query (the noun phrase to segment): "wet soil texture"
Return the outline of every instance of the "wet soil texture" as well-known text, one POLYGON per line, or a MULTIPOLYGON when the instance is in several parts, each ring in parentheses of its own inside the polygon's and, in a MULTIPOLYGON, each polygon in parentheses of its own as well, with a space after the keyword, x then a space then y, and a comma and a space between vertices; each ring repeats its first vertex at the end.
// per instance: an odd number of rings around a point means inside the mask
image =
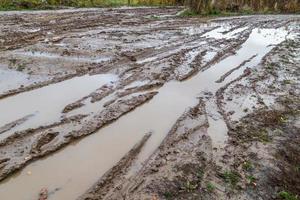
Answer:
POLYGON ((181 8, 124 8, 109 9, 73 9, 53 11, 0 12, 0 199, 10 200, 57 199, 147 199, 152 200, 167 199, 298 199, 300 194, 299 100, 300 44, 300 15, 264 15, 218 18, 180 18, 181 8))

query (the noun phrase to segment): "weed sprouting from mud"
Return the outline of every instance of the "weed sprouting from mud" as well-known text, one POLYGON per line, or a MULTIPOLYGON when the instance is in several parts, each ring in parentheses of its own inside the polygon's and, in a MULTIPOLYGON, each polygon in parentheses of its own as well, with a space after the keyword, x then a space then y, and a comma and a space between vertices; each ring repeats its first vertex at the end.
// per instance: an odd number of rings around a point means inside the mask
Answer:
POLYGON ((190 193, 188 192, 192 192, 197 189, 200 185, 202 181, 204 174, 203 169, 198 167, 194 169, 196 170, 190 169, 184 169, 182 170, 186 177, 184 177, 183 182, 183 186, 180 188, 184 191, 190 193))
POLYGON ((162 18, 160 16, 152 15, 150 17, 151 19, 158 20, 162 18))
POLYGON ((197 190, 198 184, 196 183, 194 183, 188 180, 187 179, 186 183, 185 183, 183 188, 182 189, 187 192, 191 192, 195 190, 196 188, 197 190))
POLYGON ((264 129, 260 130, 261 131, 255 133, 254 135, 254 139, 255 138, 259 141, 263 143, 267 143, 271 141, 271 137, 268 135, 268 131, 265 129, 264 129))
POLYGON ((174 198, 174 195, 170 192, 166 192, 162 195, 168 200, 170 199, 170 200, 174 198))
POLYGON ((286 200, 298 200, 299 199, 298 196, 286 191, 280 191, 282 192, 278 192, 280 193, 278 194, 281 199, 286 200))
POLYGON ((291 80, 287 80, 287 79, 282 82, 286 85, 293 83, 292 82, 291 80))
POLYGON ((215 190, 216 186, 214 185, 212 184, 214 183, 208 182, 206 186, 207 191, 211 193, 212 192, 215 190))
POLYGON ((199 15, 198 14, 192 10, 188 9, 186 9, 186 10, 181 13, 180 12, 180 17, 191 17, 199 15))
POLYGON ((10 60, 9 58, 9 62, 10 64, 8 65, 15 65, 17 63, 17 59, 15 58, 11 58, 10 60))
POLYGON ((240 174, 238 172, 234 171, 226 171, 220 176, 223 178, 224 182, 228 183, 232 188, 236 188, 237 185, 240 180, 240 174))
POLYGON ((22 71, 26 68, 25 64, 21 64, 17 67, 17 71, 22 71))
POLYGON ((249 171, 253 169, 254 168, 252 163, 249 161, 245 161, 242 166, 244 170, 249 171))
POLYGON ((277 167, 280 169, 275 173, 270 174, 270 184, 274 184, 278 187, 283 188, 280 196, 284 199, 292 200, 300 198, 291 194, 299 194, 300 188, 300 173, 299 169, 300 153, 299 142, 300 144, 299 129, 294 127, 288 127, 289 133, 286 140, 281 141, 278 145, 278 149, 275 155, 277 162, 277 167))
POLYGON ((241 121, 244 123, 239 123, 234 129, 232 133, 236 136, 239 141, 243 143, 251 141, 258 141, 262 143, 268 143, 272 141, 274 136, 275 136, 276 130, 281 130, 286 123, 288 123, 288 117, 294 114, 294 111, 289 112, 291 111, 270 110, 260 110, 253 114, 250 114, 241 121))
POLYGON ((191 163, 188 163, 181 165, 174 168, 176 170, 177 175, 174 179, 170 180, 165 178, 162 180, 155 183, 149 187, 150 191, 157 193, 162 197, 168 200, 169 199, 176 199, 180 196, 184 199, 189 195, 195 195, 200 188, 203 180, 204 172, 204 168, 199 166, 198 164, 191 163))
POLYGON ((248 175, 250 176, 247 176, 247 181, 248 179, 249 184, 253 185, 257 179, 255 179, 257 178, 252 175, 248 175))

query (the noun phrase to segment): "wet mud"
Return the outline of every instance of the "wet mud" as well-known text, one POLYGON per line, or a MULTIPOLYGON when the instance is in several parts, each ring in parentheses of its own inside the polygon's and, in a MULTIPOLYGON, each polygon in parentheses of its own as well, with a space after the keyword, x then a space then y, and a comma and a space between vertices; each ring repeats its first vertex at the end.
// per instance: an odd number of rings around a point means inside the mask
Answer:
POLYGON ((299 129, 299 43, 299 15, 254 16, 219 18, 183 18, 178 15, 182 8, 146 8, 89 9, 27 12, 0 12, 0 180, 0 199, 11 199, 200 199, 284 199, 284 195, 299 196, 299 172, 297 166, 299 159, 299 149, 297 145, 299 129), (50 176, 56 171, 60 176, 56 179, 50 176))

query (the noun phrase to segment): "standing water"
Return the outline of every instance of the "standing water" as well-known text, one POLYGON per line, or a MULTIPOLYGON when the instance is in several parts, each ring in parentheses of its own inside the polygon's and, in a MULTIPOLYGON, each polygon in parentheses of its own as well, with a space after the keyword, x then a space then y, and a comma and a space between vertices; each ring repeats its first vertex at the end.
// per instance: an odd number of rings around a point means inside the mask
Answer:
POLYGON ((0 139, 4 138, 13 132, 30 128, 37 128, 38 126, 50 124, 60 120, 61 113, 65 106, 91 93, 101 86, 117 79, 115 75, 105 74, 100 74, 96 75, 86 75, 79 77, 77 77, 54 84, 30 91, 6 98, 0 101, 0 109, 1 113, 5 113, 5 115, 0 115, 0 127, 27 116, 32 116, 26 121, 12 130, 1 134, 0 139))
MULTIPOLYGON (((173 125, 183 112, 189 107, 194 106, 197 102, 196 97, 200 95, 203 91, 214 93, 221 87, 241 75, 246 67, 252 67, 258 64, 264 55, 270 51, 272 47, 269 45, 275 45, 285 40, 288 32, 281 29, 254 29, 248 39, 236 53, 237 54, 228 57, 203 72, 199 73, 192 78, 183 82, 170 82, 166 84, 160 89, 158 94, 149 102, 122 117, 112 124, 101 129, 96 133, 44 159, 35 162, 29 165, 18 174, 4 182, 0 187, 0 199, 22 199, 27 200, 36 198, 40 189, 45 187, 49 189, 50 193, 49 199, 61 199, 68 200, 74 199, 87 190, 101 176, 124 156, 147 132, 152 131, 152 136, 149 140, 139 156, 139 163, 141 163, 150 156, 159 145, 173 125), (258 55, 240 68, 235 71, 221 83, 215 83, 219 78, 226 73, 254 55, 258 55), (31 171, 31 176, 27 175, 27 171, 31 171)), ((226 139, 227 128, 222 118, 218 115, 218 111, 214 102, 210 102, 207 106, 209 121, 209 134, 212 138, 214 147, 222 146, 226 139)))

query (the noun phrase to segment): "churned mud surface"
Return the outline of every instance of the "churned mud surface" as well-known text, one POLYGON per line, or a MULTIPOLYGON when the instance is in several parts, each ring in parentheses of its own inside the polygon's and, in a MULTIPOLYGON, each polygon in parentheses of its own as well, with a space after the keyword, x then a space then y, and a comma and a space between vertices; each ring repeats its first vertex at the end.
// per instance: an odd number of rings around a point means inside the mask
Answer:
POLYGON ((0 14, 0 199, 151 199, 298 199, 300 194, 300 181, 299 115, 300 17, 296 15, 253 16, 220 18, 183 18, 178 15, 182 8, 146 8, 90 9, 26 12, 4 12, 0 14))

